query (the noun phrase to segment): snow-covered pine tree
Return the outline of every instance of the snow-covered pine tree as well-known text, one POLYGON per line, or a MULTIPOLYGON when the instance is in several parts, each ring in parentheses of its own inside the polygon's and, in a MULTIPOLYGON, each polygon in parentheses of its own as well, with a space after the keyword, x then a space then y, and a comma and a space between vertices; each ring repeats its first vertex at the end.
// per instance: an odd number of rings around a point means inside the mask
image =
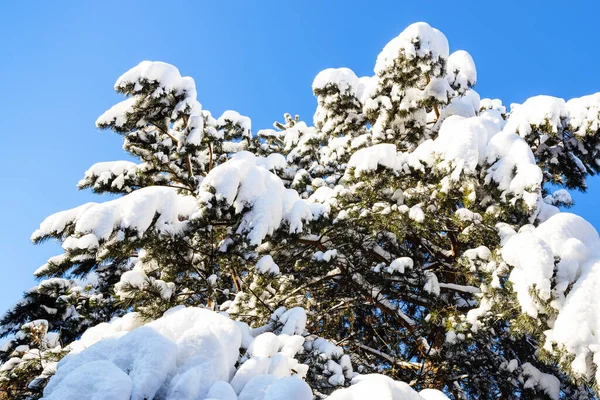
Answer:
MULTIPOLYGON (((11 338, 0 347, 0 359, 3 364, 11 367, 0 370, 0 387, 9 399, 26 399, 40 392, 55 369, 56 362, 67 353, 62 347, 77 338, 89 328, 123 314, 125 311, 112 295, 113 287, 119 281, 120 267, 112 263, 111 268, 99 269, 85 279, 68 279, 53 277, 44 280, 24 293, 23 299, 5 314, 0 321, 2 327, 1 336, 11 338)), ((62 256, 52 258, 36 271, 36 275, 61 262, 62 256)))
MULTIPOLYGON (((103 203, 92 203, 48 217, 31 237, 35 242, 58 238, 65 252, 35 272, 42 282, 2 319, 3 335, 16 335, 2 354, 2 389, 19 388, 18 396, 37 398, 65 348, 89 326, 134 311, 138 321, 123 332, 181 305, 222 311, 252 326, 255 340, 266 330, 279 333, 294 310, 306 309, 307 322, 292 333, 305 335, 305 347, 288 354, 309 367, 284 373, 304 376, 318 398, 349 385, 354 372, 378 372, 406 382, 417 390, 437 388, 454 398, 592 398, 600 350, 593 339, 600 331, 585 321, 599 318, 593 295, 600 244, 597 232, 582 219, 556 209, 571 203, 568 191, 556 187, 584 189, 586 176, 600 170, 597 159, 600 122, 598 94, 568 101, 546 97, 533 98, 507 112, 499 100, 481 100, 473 88, 477 79, 474 60, 464 50, 451 53, 444 34, 424 23, 413 24, 384 47, 375 64, 374 76, 359 78, 348 68, 323 70, 312 86, 318 103, 312 126, 288 114, 272 128, 252 134, 250 119, 230 110, 216 119, 198 103, 194 81, 169 64, 145 61, 118 78, 114 89, 128 97, 104 113, 95 124, 123 135, 124 149, 136 160, 94 164, 86 173, 78 187, 123 196, 103 203), (22 374, 19 368, 31 348, 49 359, 22 374), (40 325, 49 344, 28 334, 31 324, 40 325), (568 327, 578 327, 578 335, 568 335, 568 327)), ((334 392, 333 399, 370 389, 369 381, 392 386, 400 383, 356 378, 351 388, 334 392)), ((256 367, 248 339, 238 360, 239 371, 256 367)), ((66 358, 47 397, 72 368, 66 358)), ((233 379, 230 386, 241 399, 245 388, 233 379)))

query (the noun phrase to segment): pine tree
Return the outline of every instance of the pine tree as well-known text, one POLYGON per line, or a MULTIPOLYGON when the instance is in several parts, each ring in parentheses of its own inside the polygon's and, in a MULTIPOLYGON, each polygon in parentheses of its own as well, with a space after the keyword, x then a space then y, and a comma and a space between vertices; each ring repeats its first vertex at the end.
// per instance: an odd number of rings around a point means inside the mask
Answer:
POLYGON ((175 306, 203 307, 225 312, 248 325, 279 333, 286 310, 306 309, 306 350, 294 355, 308 367, 306 378, 316 396, 323 397, 351 384, 352 368, 360 373, 377 372, 408 383, 417 390, 436 388, 455 398, 593 398, 592 350, 577 351, 547 333, 560 320, 565 298, 575 292, 581 273, 562 273, 578 248, 596 242, 583 240, 564 251, 552 250, 550 270, 540 281, 526 274, 520 285, 521 253, 515 242, 528 234, 544 239, 544 226, 555 223, 558 208, 571 205, 570 193, 557 187, 584 190, 586 177, 599 171, 600 95, 565 101, 548 97, 535 97, 507 112, 499 100, 481 99, 473 88, 478 78, 472 57, 462 50, 451 54, 444 34, 424 23, 412 24, 385 47, 375 63, 374 76, 358 78, 349 68, 327 69, 316 77, 312 87, 318 103, 312 126, 288 113, 271 128, 252 133, 250 119, 231 110, 216 119, 198 103, 194 81, 166 63, 144 61, 119 78, 114 89, 128 98, 109 109, 95 123, 99 127, 122 135, 125 149, 136 161, 102 162, 90 167, 78 187, 122 196, 103 203, 92 203, 48 217, 32 237, 34 242, 57 238, 65 251, 35 272, 43 281, 0 321, 3 336, 16 335, 2 353, 2 388, 35 398, 52 372, 46 366, 60 358, 87 328, 134 310, 140 318, 153 321, 175 306), (17 367, 31 348, 49 359, 22 371, 17 367), (44 328, 36 338, 28 329, 36 322, 44 328), (323 339, 335 350, 322 352, 323 339), (43 343, 49 334, 55 347, 43 343))

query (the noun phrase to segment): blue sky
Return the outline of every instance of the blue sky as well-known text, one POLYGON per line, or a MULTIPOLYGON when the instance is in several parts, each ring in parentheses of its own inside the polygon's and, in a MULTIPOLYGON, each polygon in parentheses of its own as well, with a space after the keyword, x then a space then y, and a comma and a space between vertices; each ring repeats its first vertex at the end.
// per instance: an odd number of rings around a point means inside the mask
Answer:
MULTIPOLYGON (((268 127, 286 111, 311 121, 316 103, 311 93, 311 81, 320 70, 330 67, 351 67, 359 76, 371 75, 376 56, 385 44, 412 22, 426 21, 446 34, 452 50, 468 50, 478 66, 478 91, 482 97, 501 98, 505 104, 520 102, 533 95, 548 94, 568 99, 600 91, 597 15, 600 8, 596 1, 514 1, 492 2, 470 1, 269 1, 120 1, 92 2, 0 2, 0 36, 0 133, 2 148, 0 159, 0 313, 21 298, 21 292, 35 284, 31 273, 51 256, 61 253, 59 247, 51 243, 33 247, 28 238, 47 215, 89 201, 102 201, 107 198, 76 190, 75 184, 94 162, 124 159, 119 136, 94 129, 95 118, 120 99, 111 89, 118 76, 144 59, 169 62, 196 80, 200 102, 215 115, 231 108, 251 117, 254 131, 268 127)), ((575 196, 575 210, 600 228, 600 214, 595 203, 600 193, 600 178, 590 179, 588 194, 575 196)))

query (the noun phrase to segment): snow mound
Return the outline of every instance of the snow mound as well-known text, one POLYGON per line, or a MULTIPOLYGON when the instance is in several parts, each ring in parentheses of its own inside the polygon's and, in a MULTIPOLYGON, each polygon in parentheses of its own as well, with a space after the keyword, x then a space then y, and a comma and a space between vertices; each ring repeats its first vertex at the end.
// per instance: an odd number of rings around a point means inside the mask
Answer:
POLYGON ((136 163, 129 161, 111 161, 109 162, 101 162, 93 165, 86 171, 83 179, 79 181, 78 186, 81 188, 87 185, 92 185, 96 188, 101 185, 111 183, 111 186, 116 189, 122 189, 127 179, 134 179, 138 170, 138 166, 136 163))
POLYGON ((280 178, 262 166, 262 162, 250 152, 244 151, 235 154, 230 160, 212 169, 202 183, 199 195, 204 204, 204 208, 200 216, 213 212, 218 216, 224 214, 231 206, 236 214, 243 213, 242 221, 238 229, 237 234, 245 234, 252 245, 259 245, 267 235, 271 234, 284 223, 289 224, 289 233, 297 233, 302 231, 304 221, 311 220, 313 216, 308 203, 301 199, 295 190, 285 188, 280 178))
POLYGON ((597 133, 600 128, 600 92, 590 95, 572 99, 567 102, 563 99, 550 96, 537 96, 529 98, 521 105, 516 104, 511 107, 511 113, 505 128, 508 132, 516 132, 524 137, 532 133, 533 127, 548 127, 552 134, 556 134, 565 128, 569 128, 575 136, 580 138, 597 133))
MULTIPOLYGON (((75 342, 69 347, 73 350, 58 363, 57 372, 50 380, 44 391, 44 399, 58 399, 65 400, 87 398, 99 400, 128 399, 200 399, 209 398, 224 399, 281 400, 312 400, 312 391, 302 379, 306 374, 307 366, 300 364, 294 357, 302 348, 304 337, 292 333, 276 335, 270 332, 262 333, 251 339, 247 354, 241 356, 242 339, 249 331, 246 325, 234 321, 225 316, 206 309, 179 307, 168 311, 160 318, 143 326, 123 322, 123 318, 92 328, 85 333, 80 341, 75 342)), ((128 320, 136 318, 123 317, 128 320)))
POLYGON ((330 398, 334 400, 366 399, 369 395, 382 400, 408 399, 423 400, 447 399, 442 393, 431 389, 416 393, 409 385, 378 374, 360 376, 353 373, 349 356, 343 354, 343 349, 321 338, 313 338, 305 343, 306 312, 301 308, 279 309, 272 315, 281 327, 278 334, 259 328, 251 330, 246 324, 234 321, 226 316, 206 309, 178 306, 166 312, 161 318, 142 326, 136 312, 88 329, 80 339, 69 346, 70 353, 61 360, 44 391, 44 400, 73 400, 83 398, 99 400, 130 399, 136 400, 149 399, 182 400, 209 399, 232 400, 309 400, 313 398, 312 390, 303 380, 308 371, 308 366, 298 362, 295 357, 303 351, 318 352, 325 361, 330 381, 336 387, 352 377, 352 387, 335 390, 330 398), (339 363, 332 360, 333 356, 340 357, 339 363))
POLYGON ((181 133, 171 129, 170 135, 175 138, 181 143, 187 143, 192 145, 199 146, 203 137, 205 125, 205 117, 203 113, 202 106, 197 100, 197 93, 194 80, 190 77, 182 77, 179 71, 175 66, 163 62, 143 61, 122 75, 115 83, 115 90, 131 97, 113 106, 99 117, 96 121, 96 126, 100 128, 107 128, 111 127, 117 131, 131 133, 148 124, 147 120, 140 116, 146 113, 156 114, 170 110, 169 115, 165 115, 173 122, 182 114, 187 114, 187 129, 181 133), (160 104, 164 107, 156 108, 155 100, 161 98, 160 104), (172 95, 173 99, 167 99, 168 95, 172 95), (180 137, 184 133, 188 137, 180 137))
POLYGON ((132 392, 132 379, 124 372, 111 362, 106 360, 97 360, 88 362, 77 367, 67 376, 62 380, 61 384, 43 398, 49 400, 91 399, 96 400, 106 399, 121 400, 129 400, 132 392), (94 379, 90 379, 93 375, 94 379))
POLYGON ((536 165, 534 156, 526 141, 514 133, 502 131, 501 120, 497 112, 487 111, 484 115, 468 118, 457 116, 451 116, 445 119, 435 140, 428 140, 422 143, 411 153, 397 152, 394 144, 383 143, 360 149, 353 154, 348 163, 349 169, 353 169, 355 178, 366 172, 374 171, 381 166, 392 170, 399 174, 410 172, 410 169, 423 170, 425 165, 434 166, 437 159, 441 158, 438 168, 451 169, 451 181, 459 181, 462 174, 477 175, 477 168, 489 165, 485 178, 485 184, 495 183, 503 193, 503 199, 508 194, 523 198, 530 208, 536 207, 540 196, 539 191, 543 176, 540 168, 536 165))
POLYGON ((461 93, 464 93, 469 88, 475 85, 477 80, 477 74, 475 64, 473 59, 469 53, 462 50, 460 50, 453 53, 448 57, 446 69, 447 69, 447 79, 449 84, 461 93))
POLYGON ((514 105, 509 118, 504 129, 508 132, 517 133, 524 138, 532 132, 532 126, 541 126, 549 124, 552 132, 557 133, 559 128, 563 127, 563 122, 570 116, 565 102, 563 99, 542 95, 532 97, 528 99, 521 105, 514 105))
POLYGON ((600 289, 600 239, 594 227, 582 218, 571 213, 557 213, 534 229, 523 231, 513 236, 507 241, 502 250, 503 259, 513 267, 510 278, 523 312, 533 317, 547 312, 543 302, 548 302, 556 316, 553 326, 545 332, 546 336, 545 349, 551 352, 557 350, 553 344, 563 348, 576 359, 570 364, 573 372, 580 376, 589 378, 596 374, 596 380, 600 379, 600 347, 597 340, 600 335, 600 305, 596 302, 597 294, 600 289), (537 293, 535 297, 531 292, 532 288, 537 293))
POLYGON ((419 22, 410 25, 398 36, 389 42, 378 56, 375 67, 374 72, 379 74, 393 66, 394 62, 401 52, 407 59, 424 58, 429 56, 435 60, 440 57, 446 59, 449 54, 449 46, 448 41, 444 34, 438 30, 423 22, 419 22))
POLYGON ((178 69, 174 66, 165 62, 149 61, 143 61, 125 73, 118 78, 114 86, 115 90, 120 91, 125 89, 129 86, 133 85, 133 92, 140 92, 143 88, 143 82, 155 82, 159 83, 159 88, 155 94, 158 95, 159 91, 172 91, 178 94, 186 92, 191 96, 196 97, 196 91, 195 84, 192 78, 188 77, 182 77, 178 69))
POLYGON ((351 69, 347 68, 329 68, 320 72, 315 78, 312 85, 313 92, 322 89, 324 89, 329 85, 337 87, 341 93, 348 91, 356 95, 359 85, 359 79, 351 69))
POLYGON ((196 199, 192 196, 185 196, 178 194, 176 189, 165 187, 154 186, 137 190, 121 198, 103 203, 89 203, 73 209, 54 214, 45 219, 31 237, 32 241, 38 241, 50 236, 62 235, 68 225, 74 225, 74 232, 70 232, 71 240, 68 247, 88 248, 92 237, 87 235, 92 234, 96 240, 107 240, 115 230, 134 230, 138 235, 142 235, 151 227, 156 232, 162 233, 175 234, 185 227, 186 221, 181 221, 181 217, 186 217, 197 211, 196 199), (158 213, 158 219, 153 220, 158 213))
POLYGON ((594 94, 572 99, 568 101, 566 105, 570 114, 570 122, 571 128, 576 135, 581 137, 583 136, 596 134, 600 128, 600 92, 594 94))
POLYGON ((279 275, 280 271, 278 266, 270 255, 265 255, 259 259, 255 266, 257 271, 262 274, 266 274, 279 275))
POLYGON ((228 124, 238 125, 242 128, 244 132, 244 136, 251 136, 251 120, 248 116, 244 116, 233 110, 226 110, 217 120, 216 122, 218 126, 224 126, 228 124))
POLYGON ((441 400, 448 399, 442 392, 431 389, 426 389, 419 393, 414 390, 406 383, 394 380, 386 376, 377 374, 357 376, 352 381, 352 387, 337 390, 327 399, 332 400, 362 400, 366 399, 389 400, 441 400))
POLYGON ((560 396, 560 380, 553 375, 544 373, 540 371, 530 363, 526 363, 522 365, 523 371, 523 376, 526 380, 524 386, 526 388, 534 388, 548 395, 551 400, 559 400, 560 396))

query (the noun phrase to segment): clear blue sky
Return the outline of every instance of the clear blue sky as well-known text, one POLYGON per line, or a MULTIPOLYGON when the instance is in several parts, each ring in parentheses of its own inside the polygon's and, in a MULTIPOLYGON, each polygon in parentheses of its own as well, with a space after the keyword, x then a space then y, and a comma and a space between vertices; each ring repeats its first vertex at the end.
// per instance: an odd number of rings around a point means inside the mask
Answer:
MULTIPOLYGON (((0 134, 2 146, 0 161, 0 313, 20 298, 22 291, 34 285, 32 272, 61 249, 55 244, 31 245, 29 235, 47 215, 89 201, 104 201, 101 197, 77 191, 75 186, 85 170, 95 162, 124 159, 119 136, 94 129, 94 120, 119 99, 111 89, 118 75, 145 59, 174 63, 183 74, 194 77, 202 105, 217 115, 229 108, 251 117, 254 131, 268 127, 285 112, 298 113, 310 123, 316 102, 311 93, 312 78, 326 67, 351 67, 359 76, 372 74, 375 58, 384 45, 412 22, 426 21, 446 34, 452 50, 465 49, 474 57, 478 71, 477 91, 484 97, 501 98, 507 105, 540 93, 569 98, 600 91, 598 18, 600 3, 596 1, 373 1, 128 1, 46 1, 5 1, 0 3, 0 134)), ((587 195, 576 195, 576 211, 600 228, 600 213, 596 204, 600 191, 600 178, 591 179, 587 195)))

